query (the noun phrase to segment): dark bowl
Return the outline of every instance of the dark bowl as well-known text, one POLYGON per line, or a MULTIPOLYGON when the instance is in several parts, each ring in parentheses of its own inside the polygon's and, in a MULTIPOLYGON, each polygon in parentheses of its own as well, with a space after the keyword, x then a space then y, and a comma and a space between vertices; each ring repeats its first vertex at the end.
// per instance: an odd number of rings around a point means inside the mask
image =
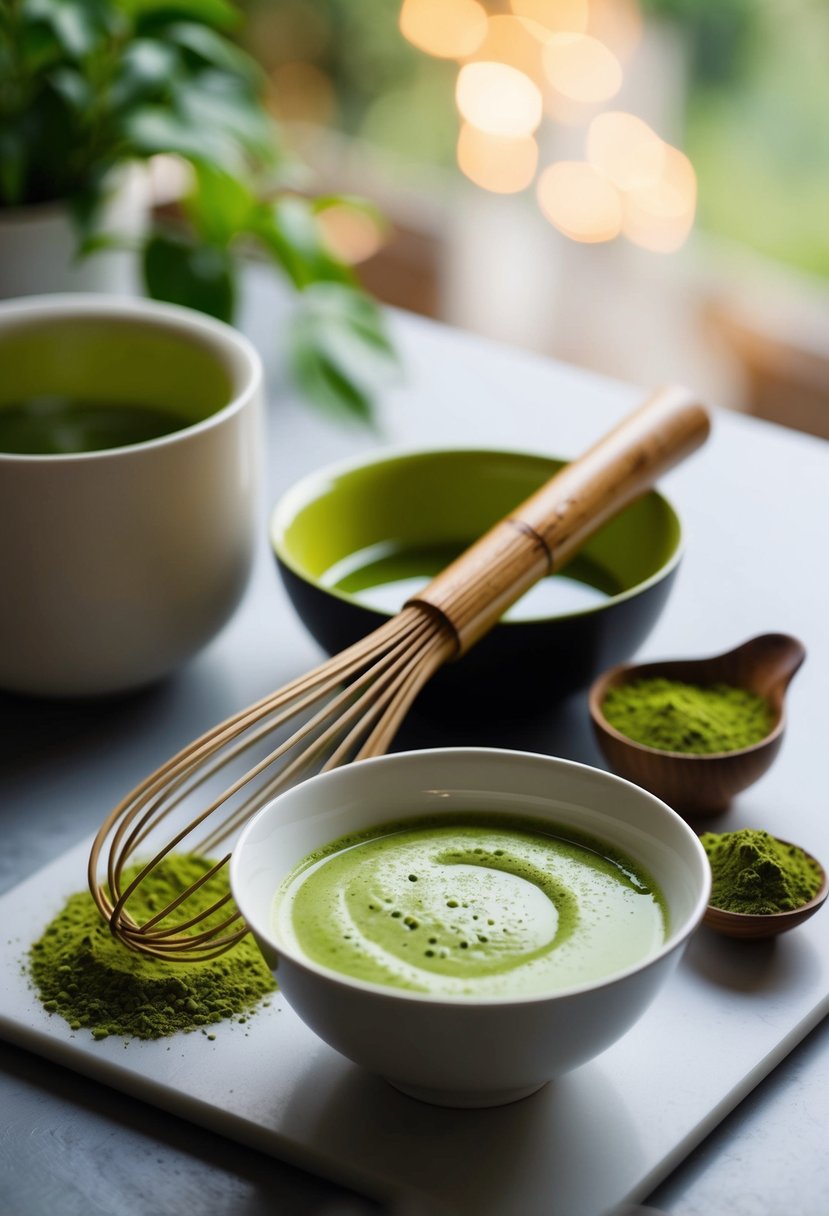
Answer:
MULTIPOLYGON (((270 537, 279 572, 291 601, 310 634, 332 655, 355 642, 399 610, 405 599, 564 466, 564 460, 517 452, 443 449, 387 454, 322 469, 302 479, 282 497, 271 516, 270 537)), ((645 640, 665 605, 682 555, 680 519, 663 495, 652 490, 600 529, 562 573, 540 580, 466 656, 440 670, 418 700, 419 709, 471 717, 513 717, 551 705, 589 684, 600 671, 629 657, 645 640)))

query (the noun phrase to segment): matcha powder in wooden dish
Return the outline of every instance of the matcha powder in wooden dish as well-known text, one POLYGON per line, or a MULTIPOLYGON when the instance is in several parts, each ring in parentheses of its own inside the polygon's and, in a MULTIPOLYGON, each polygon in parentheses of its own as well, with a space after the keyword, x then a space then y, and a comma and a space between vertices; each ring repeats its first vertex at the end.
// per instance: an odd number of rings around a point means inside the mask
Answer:
POLYGON ((716 754, 749 747, 765 739, 775 719, 766 700, 751 691, 722 684, 699 686, 661 677, 655 677, 621 684, 609 690, 601 707, 606 720, 617 730, 635 742, 655 749, 687 754, 716 754))
POLYGON ((710 902, 714 907, 733 912, 761 915, 790 911, 807 903, 817 895, 822 883, 822 873, 816 862, 798 846, 780 840, 763 830, 743 829, 729 833, 704 833, 699 839, 709 859, 712 872, 712 888, 710 902))
MULTIPOLYGON (((117 1036, 150 1039, 207 1028, 223 1020, 243 1021, 277 985, 254 940, 250 934, 214 960, 190 963, 167 962, 130 951, 114 938, 87 890, 71 896, 28 953, 29 972, 45 1009, 62 1017, 73 1030, 89 1029, 95 1039, 117 1036)), ((209 869, 212 862, 196 855, 170 854, 144 879, 129 902, 137 918, 157 911, 209 869)), ((227 877, 222 871, 187 899, 187 913, 179 913, 182 920, 210 904, 227 892, 227 877)), ((137 866, 124 874, 126 883, 140 870, 137 866)), ((222 919, 229 913, 226 905, 219 914, 222 919)))

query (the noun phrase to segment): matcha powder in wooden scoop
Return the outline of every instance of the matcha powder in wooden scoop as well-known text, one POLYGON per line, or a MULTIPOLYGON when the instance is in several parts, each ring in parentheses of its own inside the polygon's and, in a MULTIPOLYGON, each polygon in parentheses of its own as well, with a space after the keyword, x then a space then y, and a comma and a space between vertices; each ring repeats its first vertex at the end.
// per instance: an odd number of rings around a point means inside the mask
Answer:
MULTIPOLYGON (((151 1039, 210 1027, 226 1019, 241 1021, 277 986, 253 938, 249 935, 216 959, 198 963, 172 963, 130 951, 111 935, 88 891, 72 895, 29 952, 29 971, 45 1009, 64 1018, 73 1030, 89 1029, 95 1039, 117 1036, 151 1039)), ((210 868, 211 863, 200 856, 171 854, 144 879, 129 902, 137 917, 142 920, 167 903, 210 868)), ((186 919, 227 892, 227 879, 222 872, 187 899, 186 919)), ((126 883, 139 871, 139 866, 125 873, 126 883)), ((226 905, 218 916, 221 920, 229 914, 226 905)))
POLYGON ((710 903, 715 907, 734 912, 758 915, 789 911, 808 902, 816 896, 822 884, 822 873, 816 862, 798 846, 781 841, 764 830, 743 829, 729 833, 704 833, 699 839, 709 859, 712 872, 712 888, 710 903))
POLYGON ((712 754, 733 751, 752 746, 766 737, 775 722, 771 708, 763 698, 748 690, 723 684, 699 686, 659 677, 622 684, 610 689, 601 707, 606 720, 617 730, 635 742, 653 748, 677 753, 712 754))

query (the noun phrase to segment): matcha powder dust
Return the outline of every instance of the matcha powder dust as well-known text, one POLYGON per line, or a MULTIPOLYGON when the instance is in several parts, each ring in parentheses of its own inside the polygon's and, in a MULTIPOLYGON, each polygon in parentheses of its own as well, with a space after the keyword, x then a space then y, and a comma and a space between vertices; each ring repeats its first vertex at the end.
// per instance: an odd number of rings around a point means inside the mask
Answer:
POLYGON ((722 684, 699 686, 657 677, 619 685, 609 691, 601 708, 608 722, 620 732, 636 742, 652 748, 678 753, 713 754, 742 749, 756 744, 768 734, 774 723, 772 710, 763 698, 747 690, 722 684))
POLYGON ((763 830, 744 829, 723 834, 705 833, 699 839, 709 859, 712 872, 711 904, 715 907, 739 913, 770 914, 791 910, 808 902, 818 893, 822 880, 821 870, 811 857, 797 846, 783 842, 763 830))
MULTIPOLYGON (((29 952, 29 971, 45 1010, 59 1015, 75 1030, 88 1029, 96 1040, 114 1036, 154 1039, 180 1032, 206 1029, 226 1019, 244 1020, 276 985, 253 938, 249 935, 219 957, 206 962, 182 963, 165 962, 129 950, 111 935, 88 891, 72 895, 29 952)), ((129 904, 136 918, 152 915, 207 871, 212 863, 196 855, 169 855, 140 885, 129 904)), ((208 906, 228 891, 226 877, 220 873, 187 899, 187 917, 208 906)), ((124 874, 128 883, 138 867, 124 874)), ((220 914, 221 919, 227 916, 227 905, 220 914)))

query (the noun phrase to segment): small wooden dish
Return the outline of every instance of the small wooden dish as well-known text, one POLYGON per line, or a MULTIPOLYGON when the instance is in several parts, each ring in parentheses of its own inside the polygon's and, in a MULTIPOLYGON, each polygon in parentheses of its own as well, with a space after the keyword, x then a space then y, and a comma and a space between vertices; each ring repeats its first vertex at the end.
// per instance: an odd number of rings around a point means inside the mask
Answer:
POLYGON ((822 885, 812 900, 791 910, 766 914, 752 914, 729 911, 709 904, 703 918, 703 924, 722 935, 742 939, 759 939, 775 936, 799 925, 816 913, 826 900, 829 893, 829 878, 824 868, 816 858, 807 853, 814 864, 819 868, 822 875, 822 885))
POLYGON ((736 794, 752 785, 769 769, 781 746, 785 724, 785 694, 791 680, 807 655, 801 642, 789 635, 776 633, 757 636, 731 651, 708 658, 617 665, 596 679, 589 692, 589 708, 595 737, 613 772, 647 789, 684 815, 715 814, 725 810, 736 794), (625 683, 660 677, 698 685, 723 683, 750 691, 765 698, 775 714, 772 728, 764 739, 748 748, 704 755, 664 751, 636 743, 610 725, 601 708, 608 691, 625 683))

